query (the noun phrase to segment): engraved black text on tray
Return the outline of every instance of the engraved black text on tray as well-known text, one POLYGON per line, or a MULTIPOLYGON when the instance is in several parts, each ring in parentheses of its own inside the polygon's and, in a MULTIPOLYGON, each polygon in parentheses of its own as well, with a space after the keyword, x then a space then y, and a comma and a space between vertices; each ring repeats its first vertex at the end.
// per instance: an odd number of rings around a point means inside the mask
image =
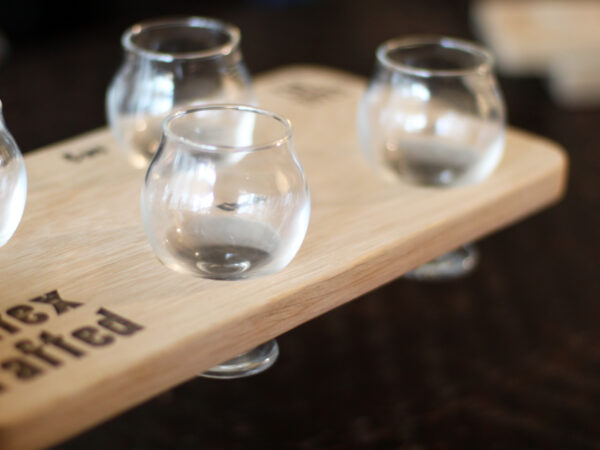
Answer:
POLYGON ((342 88, 334 85, 320 85, 304 83, 304 82, 293 81, 278 87, 277 91, 282 95, 300 103, 307 104, 312 104, 323 103, 336 98, 344 96, 345 92, 342 88))
POLYGON ((98 155, 102 154, 107 153, 107 149, 101 146, 97 146, 77 153, 66 152, 62 155, 64 159, 70 162, 79 163, 86 159, 92 158, 98 155))
POLYGON ((81 307, 83 303, 62 298, 57 289, 24 302, 14 304, 0 310, 0 342, 10 339, 9 351, 0 353, 0 395, 9 391, 11 383, 26 382, 39 377, 53 370, 57 370, 89 355, 99 349, 111 346, 123 338, 131 336, 142 330, 142 326, 108 309, 101 307, 85 322, 77 325, 69 332, 52 332, 51 327, 53 319, 81 307), (37 331, 33 336, 21 337, 19 333, 33 328, 37 331))

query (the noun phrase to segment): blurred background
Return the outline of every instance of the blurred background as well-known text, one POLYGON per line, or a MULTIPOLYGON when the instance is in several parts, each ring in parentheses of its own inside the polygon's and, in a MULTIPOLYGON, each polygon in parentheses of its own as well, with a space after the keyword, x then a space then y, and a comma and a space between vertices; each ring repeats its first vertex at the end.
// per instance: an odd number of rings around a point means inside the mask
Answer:
POLYGON ((427 284, 399 279, 280 337, 281 357, 275 366, 261 376, 235 381, 192 380, 54 448, 59 449, 228 449, 257 448, 339 449, 352 448, 381 449, 600 449, 600 279, 597 274, 600 245, 600 113, 596 85, 597 15, 600 2, 561 1, 373 0, 225 0, 217 1, 148 0, 85 2, 2 0, 0 19, 0 92, 6 123, 24 153, 105 125, 104 94, 122 59, 120 36, 125 28, 143 19, 177 15, 202 15, 229 21, 241 28, 244 59, 253 76, 283 65, 301 63, 325 65, 368 77, 374 67, 374 48, 389 37, 413 34, 441 34, 481 41, 496 53, 510 124, 561 143, 571 157, 569 189, 562 203, 478 243, 483 258, 477 270, 467 278, 445 283, 427 284))

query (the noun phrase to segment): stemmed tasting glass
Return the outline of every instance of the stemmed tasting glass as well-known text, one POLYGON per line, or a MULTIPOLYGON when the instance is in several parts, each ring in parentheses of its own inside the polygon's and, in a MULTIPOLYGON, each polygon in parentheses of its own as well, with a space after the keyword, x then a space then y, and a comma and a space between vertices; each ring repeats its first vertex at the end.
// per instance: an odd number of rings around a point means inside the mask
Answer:
MULTIPOLYGON (((360 103, 358 118, 358 128, 364 155, 374 168, 384 177, 395 180, 399 179, 419 185, 446 188, 477 183, 490 175, 500 162, 504 149, 506 123, 504 102, 493 72, 493 62, 490 53, 482 47, 467 41, 448 37, 426 36, 414 36, 389 40, 378 47, 376 54, 376 70, 360 103)), ((464 275, 475 267, 478 254, 472 245, 466 245, 409 272, 406 277, 418 279, 447 279, 464 275)))
MULTIPOLYGON (((269 275, 281 270, 291 262, 302 244, 308 225, 310 213, 310 200, 308 186, 302 169, 293 151, 291 124, 288 120, 274 113, 248 106, 236 105, 206 105, 176 111, 164 119, 162 140, 147 172, 141 198, 143 223, 150 245, 160 261, 174 271, 214 280, 241 280, 269 275)), ((236 378, 260 372, 272 364, 278 353, 276 343, 272 341, 210 370, 202 375, 220 378, 236 378)))
POLYGON ((14 139, 6 127, 2 113, 2 104, 0 101, 0 247, 7 243, 16 230, 21 220, 24 210, 27 192, 27 178, 24 160, 14 139))
POLYGON ((250 77, 244 64, 240 47, 240 32, 237 27, 214 19, 198 17, 146 21, 132 26, 123 35, 121 41, 125 54, 124 62, 116 74, 107 91, 106 108, 108 122, 120 149, 126 153, 131 163, 136 167, 145 169, 159 145, 161 134, 161 124, 166 115, 175 108, 198 104, 223 104, 228 103, 255 104, 250 77))

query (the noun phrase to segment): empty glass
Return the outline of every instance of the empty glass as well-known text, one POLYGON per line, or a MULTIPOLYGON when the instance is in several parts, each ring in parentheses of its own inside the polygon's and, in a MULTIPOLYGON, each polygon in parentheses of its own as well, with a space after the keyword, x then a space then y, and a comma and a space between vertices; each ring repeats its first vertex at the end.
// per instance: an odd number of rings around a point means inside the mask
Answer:
POLYGON ((0 247, 4 245, 12 236, 16 230, 23 214, 26 200, 27 190, 27 178, 24 160, 15 141, 5 125, 2 113, 2 104, 0 101, 0 247))
MULTIPOLYGON (((208 105, 180 110, 168 116, 163 123, 163 136, 159 148, 148 169, 141 197, 142 213, 145 230, 153 250, 161 262, 174 271, 215 280, 239 280, 267 275, 279 271, 289 264, 302 244, 308 226, 310 211, 309 191, 302 169, 293 152, 291 126, 288 120, 273 113, 248 106, 234 105, 208 105)), ((245 376, 270 366, 276 357, 277 345, 267 344, 252 353, 242 355, 208 372, 208 376, 226 378, 245 376)))
POLYGON ((243 62, 240 46, 240 30, 234 26, 212 19, 197 17, 189 17, 180 19, 147 21, 134 25, 123 34, 121 42, 125 52, 125 60, 108 89, 106 103, 108 122, 119 146, 127 155, 132 164, 139 168, 146 168, 160 142, 162 121, 174 108, 198 104, 232 103, 255 104, 249 74, 243 62))
MULTIPOLYGON (((427 186, 450 187, 475 183, 488 177, 497 166, 503 154, 506 124, 504 103, 492 69, 493 63, 491 55, 483 48, 467 41, 446 37, 422 36, 393 39, 382 44, 376 51, 376 70, 361 101, 358 116, 358 125, 361 143, 365 157, 382 176, 391 179, 401 179, 415 184, 427 186)), ((432 279, 460 276, 474 267, 477 257, 472 245, 454 251, 408 274, 409 277, 432 279)))

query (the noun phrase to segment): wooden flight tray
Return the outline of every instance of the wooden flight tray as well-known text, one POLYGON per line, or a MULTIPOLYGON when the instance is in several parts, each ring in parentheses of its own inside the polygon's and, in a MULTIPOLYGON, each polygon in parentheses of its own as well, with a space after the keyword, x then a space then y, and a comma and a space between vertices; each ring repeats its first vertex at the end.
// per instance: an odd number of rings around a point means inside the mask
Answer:
POLYGON ((328 68, 292 65, 258 77, 255 84, 261 106, 289 117, 294 125, 295 150, 306 172, 312 195, 311 223, 303 246, 291 264, 280 273, 255 280, 231 282, 206 280, 172 272, 159 263, 146 240, 140 217, 139 196, 144 173, 130 167, 105 128, 42 149, 26 156, 29 184, 26 211, 17 233, 0 252, 0 448, 20 450, 41 447, 63 440, 193 377, 198 373, 293 328, 398 277, 409 270, 460 245, 512 224, 560 199, 566 186, 567 158, 558 144, 514 129, 508 131, 506 153, 498 169, 488 180, 473 186, 449 189, 426 188, 381 181, 363 161, 355 126, 357 106, 366 84, 364 79, 328 68))

